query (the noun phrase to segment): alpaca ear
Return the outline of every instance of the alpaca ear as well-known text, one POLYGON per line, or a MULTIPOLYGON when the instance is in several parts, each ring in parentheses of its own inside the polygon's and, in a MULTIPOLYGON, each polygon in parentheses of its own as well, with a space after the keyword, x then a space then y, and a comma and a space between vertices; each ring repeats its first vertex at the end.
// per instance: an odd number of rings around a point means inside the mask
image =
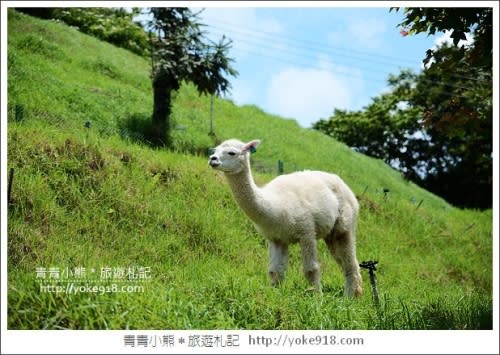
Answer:
POLYGON ((252 140, 244 145, 242 149, 242 153, 243 151, 244 153, 250 151, 250 153, 254 153, 256 152, 256 148, 260 145, 261 141, 259 140, 252 140))

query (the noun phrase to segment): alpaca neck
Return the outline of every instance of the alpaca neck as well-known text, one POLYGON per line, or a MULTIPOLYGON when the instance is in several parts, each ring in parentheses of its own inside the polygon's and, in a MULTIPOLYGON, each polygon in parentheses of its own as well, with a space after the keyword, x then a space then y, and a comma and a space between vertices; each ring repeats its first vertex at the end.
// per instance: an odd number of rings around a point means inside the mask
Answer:
POLYGON ((235 199, 238 204, 254 223, 263 223, 269 216, 269 208, 260 188, 254 182, 249 166, 241 172, 237 174, 226 174, 227 179, 235 199))

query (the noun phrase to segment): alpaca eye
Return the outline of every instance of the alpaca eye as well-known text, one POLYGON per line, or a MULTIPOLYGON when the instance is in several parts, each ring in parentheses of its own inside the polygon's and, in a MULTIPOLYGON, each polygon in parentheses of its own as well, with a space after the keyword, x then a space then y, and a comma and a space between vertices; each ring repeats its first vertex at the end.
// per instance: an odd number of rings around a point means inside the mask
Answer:
POLYGON ((237 154, 235 152, 231 151, 227 153, 231 156, 235 156, 237 154))

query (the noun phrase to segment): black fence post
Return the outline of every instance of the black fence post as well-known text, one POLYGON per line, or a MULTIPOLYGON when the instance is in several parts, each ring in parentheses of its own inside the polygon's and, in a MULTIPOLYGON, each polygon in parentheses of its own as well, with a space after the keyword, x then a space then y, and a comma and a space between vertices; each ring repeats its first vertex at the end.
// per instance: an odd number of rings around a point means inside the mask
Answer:
POLYGON ((284 173, 284 162, 280 160, 278 160, 278 175, 280 175, 284 173))
POLYGON ((11 195, 13 181, 14 175, 14 168, 10 168, 9 176, 8 181, 8 197, 7 195, 8 201, 8 205, 12 204, 11 195))

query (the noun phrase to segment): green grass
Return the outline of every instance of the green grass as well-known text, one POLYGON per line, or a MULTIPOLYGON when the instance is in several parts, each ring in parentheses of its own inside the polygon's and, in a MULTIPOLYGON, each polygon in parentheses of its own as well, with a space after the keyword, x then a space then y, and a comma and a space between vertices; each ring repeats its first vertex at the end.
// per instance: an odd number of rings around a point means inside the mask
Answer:
MULTIPOLYGON (((8 48, 8 167, 15 171, 8 217, 8 329, 492 329, 492 211, 460 210, 406 180, 384 163, 356 153, 344 145, 314 131, 300 128, 296 122, 269 115, 254 106, 239 107, 226 100, 214 99, 214 137, 208 136, 210 98, 198 95, 191 85, 183 85, 174 102, 174 148, 169 151, 153 148, 141 142, 140 128, 152 113, 152 95, 147 60, 80 33, 62 24, 35 19, 10 10, 8 48), (379 260, 377 275, 381 300, 379 313, 373 306, 367 273, 363 272, 365 293, 361 299, 352 300, 342 297, 343 277, 323 244, 319 247, 324 295, 311 294, 302 275, 299 248, 292 246, 287 280, 277 289, 268 286, 266 243, 235 204, 223 176, 207 167, 205 152, 218 141, 233 137, 263 140, 258 152, 253 155, 256 181, 261 184, 275 177, 278 159, 284 161, 285 170, 318 169, 339 173, 360 197, 361 207, 358 231, 358 260, 379 260), (85 267, 87 274, 75 285, 83 285, 97 279, 96 286, 111 286, 110 281, 100 279, 101 268, 149 267, 151 278, 141 282, 116 279, 120 286, 143 286, 142 292, 77 293, 73 294, 46 292, 40 287, 51 284, 37 277, 37 268, 58 268, 65 280, 64 270, 85 267)), ((67 285, 63 279, 53 285, 67 285)))

